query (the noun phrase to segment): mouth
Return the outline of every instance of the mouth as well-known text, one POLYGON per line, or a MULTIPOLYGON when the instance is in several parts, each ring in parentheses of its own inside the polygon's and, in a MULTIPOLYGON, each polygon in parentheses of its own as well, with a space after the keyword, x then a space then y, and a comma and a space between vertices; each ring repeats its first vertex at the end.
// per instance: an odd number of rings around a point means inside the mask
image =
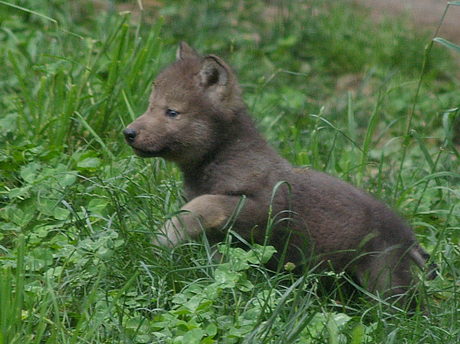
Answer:
POLYGON ((136 155, 143 158, 158 157, 163 157, 167 152, 167 148, 157 149, 159 150, 152 149, 148 150, 139 148, 134 146, 133 144, 129 144, 133 151, 136 155))
POLYGON ((157 157, 161 156, 161 149, 160 151, 152 150, 144 150, 131 146, 135 154, 140 157, 146 158, 153 157, 157 157))

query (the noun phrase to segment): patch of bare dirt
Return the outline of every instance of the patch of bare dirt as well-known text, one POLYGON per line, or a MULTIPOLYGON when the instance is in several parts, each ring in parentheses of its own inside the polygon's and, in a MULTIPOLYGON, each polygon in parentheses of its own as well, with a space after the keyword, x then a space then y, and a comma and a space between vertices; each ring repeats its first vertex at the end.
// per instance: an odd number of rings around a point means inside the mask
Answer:
MULTIPOLYGON (((372 15, 376 20, 385 15, 406 15, 413 20, 416 27, 432 30, 433 34, 441 21, 447 5, 447 0, 349 0, 362 5, 370 9, 372 15)), ((460 46, 460 6, 456 6, 450 5, 438 33, 438 37, 445 38, 460 46)))

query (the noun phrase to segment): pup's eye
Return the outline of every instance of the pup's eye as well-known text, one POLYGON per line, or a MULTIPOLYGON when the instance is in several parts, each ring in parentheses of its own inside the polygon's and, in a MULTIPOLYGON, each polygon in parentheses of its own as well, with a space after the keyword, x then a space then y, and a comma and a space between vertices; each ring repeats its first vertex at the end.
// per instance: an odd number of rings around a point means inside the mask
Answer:
POLYGON ((178 116, 179 114, 179 112, 175 110, 169 109, 167 109, 166 112, 166 116, 171 117, 169 118, 174 118, 178 116))

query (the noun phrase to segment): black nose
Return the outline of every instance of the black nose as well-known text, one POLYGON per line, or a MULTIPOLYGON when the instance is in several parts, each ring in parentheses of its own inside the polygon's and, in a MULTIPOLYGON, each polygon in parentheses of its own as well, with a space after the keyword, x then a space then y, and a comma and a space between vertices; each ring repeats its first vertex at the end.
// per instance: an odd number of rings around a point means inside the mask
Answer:
POLYGON ((136 135, 137 135, 135 130, 133 129, 127 128, 123 130, 123 133, 127 142, 130 143, 134 142, 136 135))

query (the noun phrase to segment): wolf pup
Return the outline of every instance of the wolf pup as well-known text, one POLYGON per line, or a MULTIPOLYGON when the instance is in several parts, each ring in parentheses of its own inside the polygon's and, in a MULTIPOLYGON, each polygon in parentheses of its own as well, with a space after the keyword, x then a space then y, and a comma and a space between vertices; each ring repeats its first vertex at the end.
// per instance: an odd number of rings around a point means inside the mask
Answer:
POLYGON ((188 239, 195 239, 204 232, 211 243, 220 242, 225 236, 224 226, 230 221, 233 230, 248 242, 273 245, 278 253, 268 264, 272 269, 285 262, 292 262, 298 266, 308 263, 337 271, 345 271, 353 275, 359 283, 369 291, 397 299, 407 292, 413 283, 411 261, 422 268, 430 256, 417 242, 412 230, 388 207, 368 194, 343 181, 315 170, 295 168, 278 154, 259 133, 246 110, 235 74, 221 58, 213 55, 202 58, 187 43, 180 43, 177 53, 177 61, 156 76, 147 111, 123 131, 126 141, 139 157, 161 157, 177 164, 184 175, 185 196, 190 201, 182 207, 179 215, 166 222, 158 239, 159 244, 172 247, 188 239), (270 207, 274 223, 267 229, 270 207))

